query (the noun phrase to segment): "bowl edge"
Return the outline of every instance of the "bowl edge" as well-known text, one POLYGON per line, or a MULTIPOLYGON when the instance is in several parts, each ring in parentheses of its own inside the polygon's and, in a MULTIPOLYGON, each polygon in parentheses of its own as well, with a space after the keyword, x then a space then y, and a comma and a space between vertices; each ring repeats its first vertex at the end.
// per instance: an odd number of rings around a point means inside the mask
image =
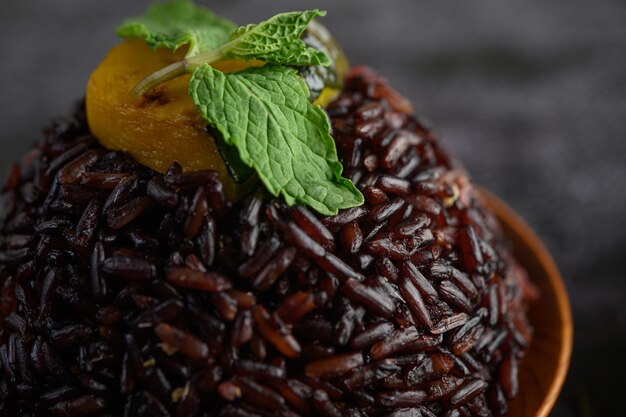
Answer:
POLYGON ((563 387, 571 359, 573 344, 573 319, 565 285, 556 263, 544 244, 533 229, 506 203, 492 193, 480 187, 479 192, 484 199, 487 205, 493 211, 500 222, 508 227, 522 239, 546 271, 551 284, 555 289, 560 317, 563 324, 561 331, 561 338, 563 342, 559 353, 559 361, 557 374, 551 384, 548 393, 534 417, 548 417, 563 387))

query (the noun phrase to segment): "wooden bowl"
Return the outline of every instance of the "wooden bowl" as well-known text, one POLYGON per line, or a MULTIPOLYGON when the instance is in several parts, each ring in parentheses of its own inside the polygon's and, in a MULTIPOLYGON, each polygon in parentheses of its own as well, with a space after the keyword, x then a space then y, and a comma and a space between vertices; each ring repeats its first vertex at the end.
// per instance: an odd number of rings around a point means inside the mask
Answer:
POLYGON ((509 404, 509 410, 505 417, 547 417, 551 410, 560 392, 568 370, 572 350, 573 332, 573 325, 569 302, 566 290, 556 264, 542 242, 527 224, 507 205, 489 192, 481 190, 484 200, 500 220, 505 233, 514 246, 515 257, 527 271, 531 279, 541 290, 541 298, 530 305, 529 319, 535 330, 534 337, 526 357, 520 366, 519 374, 520 390, 518 397, 509 404))

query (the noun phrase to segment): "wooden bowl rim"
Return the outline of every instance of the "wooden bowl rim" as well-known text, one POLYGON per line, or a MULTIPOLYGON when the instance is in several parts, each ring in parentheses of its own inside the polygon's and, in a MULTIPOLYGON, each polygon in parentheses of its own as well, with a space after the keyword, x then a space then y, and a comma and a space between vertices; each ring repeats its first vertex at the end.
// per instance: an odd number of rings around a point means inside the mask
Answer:
POLYGON ((490 192, 484 189, 480 189, 480 193, 484 198, 487 205, 496 215, 500 222, 504 224, 525 243, 545 271, 551 285, 554 289, 561 323, 561 346, 559 354, 559 362, 556 373, 551 383, 547 393, 540 407, 536 412, 535 417, 548 417, 562 389, 568 370, 571 358, 573 345, 573 322, 569 299, 562 277, 555 262, 543 242, 528 224, 507 204, 490 192))

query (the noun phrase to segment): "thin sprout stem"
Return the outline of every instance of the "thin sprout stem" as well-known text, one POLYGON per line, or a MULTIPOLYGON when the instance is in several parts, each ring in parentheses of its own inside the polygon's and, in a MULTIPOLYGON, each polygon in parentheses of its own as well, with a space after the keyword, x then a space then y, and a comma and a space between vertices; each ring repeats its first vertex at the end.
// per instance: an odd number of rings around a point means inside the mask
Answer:
POLYGON ((158 85, 170 80, 186 74, 188 70, 188 65, 186 60, 182 60, 169 65, 149 75, 141 81, 131 90, 131 95, 140 96, 151 90, 158 85))
POLYGON ((169 65, 149 75, 141 81, 132 89, 130 93, 135 96, 140 96, 151 90, 155 87, 165 82, 186 74, 190 73, 198 67, 204 64, 209 64, 220 60, 223 54, 221 49, 205 52, 182 60, 169 65))
POLYGON ((206 51, 198 54, 187 57, 186 60, 189 66, 194 68, 194 69, 204 64, 210 64, 214 62, 221 60, 224 56, 224 51, 232 42, 232 41, 217 49, 206 51))

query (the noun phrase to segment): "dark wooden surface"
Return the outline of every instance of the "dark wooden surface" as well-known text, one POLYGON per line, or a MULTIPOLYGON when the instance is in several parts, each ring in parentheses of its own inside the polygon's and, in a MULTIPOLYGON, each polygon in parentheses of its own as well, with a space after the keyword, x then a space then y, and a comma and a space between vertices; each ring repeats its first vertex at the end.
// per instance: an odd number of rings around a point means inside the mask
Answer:
MULTIPOLYGON (((413 100, 417 109, 433 126, 479 182, 511 204, 543 238, 562 270, 571 298, 575 323, 575 346, 571 373, 552 416, 597 416, 624 415, 623 403, 626 333, 626 191, 626 3, 621 0, 585 0, 517 1, 476 0, 468 2, 400 0, 321 0, 317 1, 261 0, 211 0, 214 9, 240 23, 256 22, 279 11, 316 7, 328 9, 330 15, 324 20, 343 44, 353 63, 365 63, 384 73, 397 88, 413 100)), ((0 2, 0 170, 5 170, 38 136, 40 130, 52 116, 66 112, 73 100, 82 95, 88 75, 115 41, 114 28, 124 17, 142 12, 149 0, 22 0, 0 2)))

